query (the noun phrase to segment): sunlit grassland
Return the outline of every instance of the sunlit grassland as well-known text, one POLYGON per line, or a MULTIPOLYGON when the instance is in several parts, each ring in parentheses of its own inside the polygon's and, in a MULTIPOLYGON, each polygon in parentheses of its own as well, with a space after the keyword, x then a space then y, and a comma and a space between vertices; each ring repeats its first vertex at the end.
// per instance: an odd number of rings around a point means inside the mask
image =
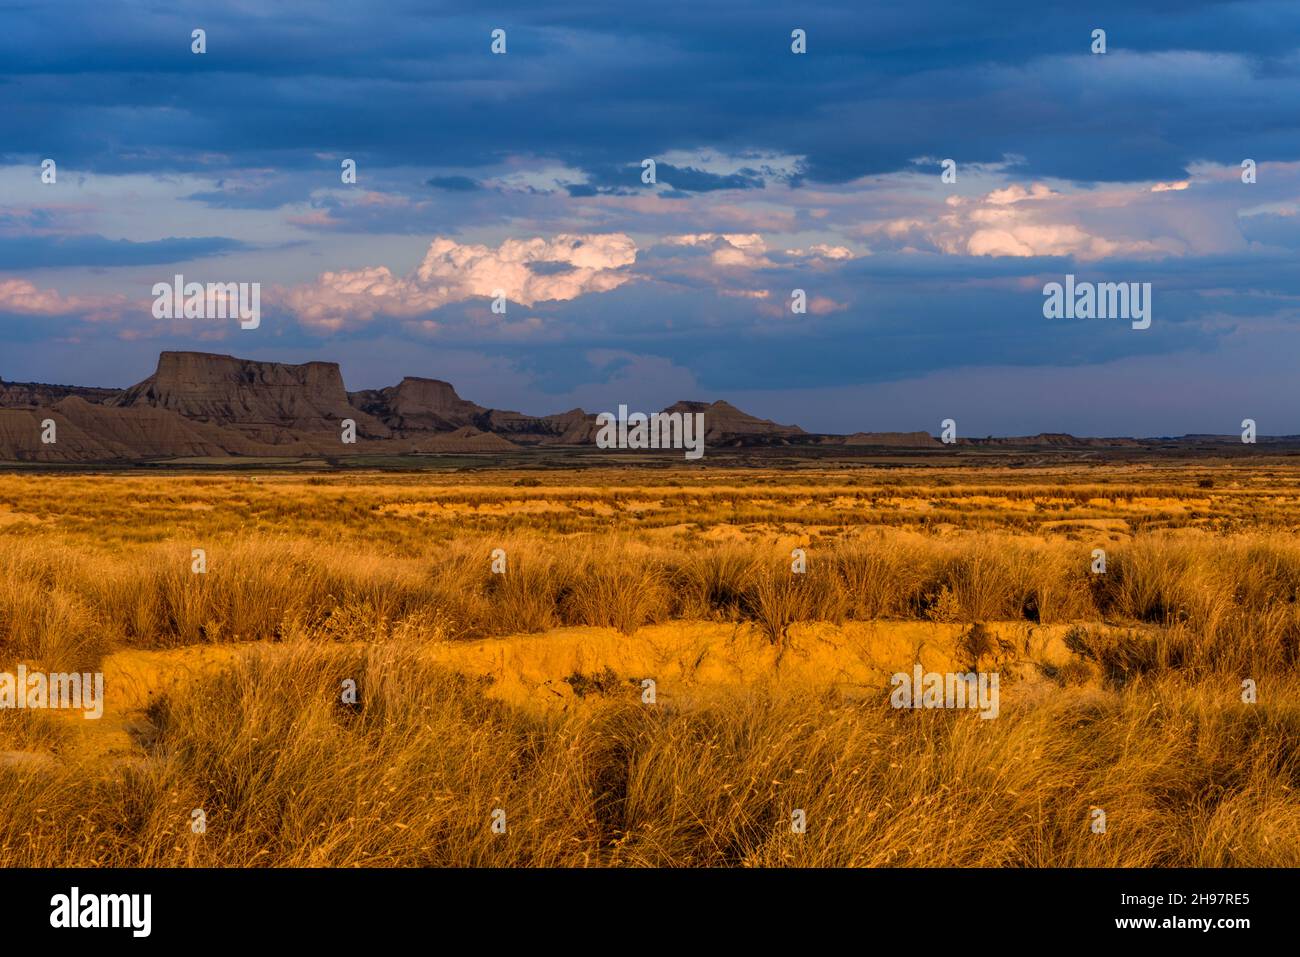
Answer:
POLYGON ((1218 465, 1168 467, 501 471, 443 473, 0 475, 0 670, 22 662, 52 670, 95 670, 115 655, 236 646, 248 652, 168 689, 131 717, 141 730, 131 747, 99 755, 71 742, 62 715, 0 713, 0 856, 11 864, 422 865, 1237 865, 1300 864, 1300 469, 1218 465), (880 690, 792 682, 781 665, 733 684, 679 690, 648 707, 621 675, 581 678, 584 696, 539 709, 493 697, 490 675, 462 673, 423 654, 440 643, 501 642, 572 626, 605 629, 631 643, 644 628, 716 621, 797 657, 802 626, 834 630, 852 622, 1021 623, 1067 628, 1067 659, 1051 665, 1024 655, 1008 673, 1009 703, 995 721, 967 713, 894 711, 880 690), (358 678, 359 704, 339 702, 342 674, 358 678), (487 818, 499 806, 509 812, 508 835, 492 835, 487 818), (212 825, 202 836, 189 831, 190 810, 203 807, 212 825), (1107 834, 1088 831, 1091 806, 1107 810, 1107 834), (792 809, 808 813, 808 833, 790 832, 792 809), (1258 702, 1242 702, 1242 679, 1258 684, 1258 702), (794 549, 806 555, 807 572, 791 573, 794 549), (1106 551, 1106 572, 1093 573, 1094 549, 1106 551), (193 550, 203 550, 208 571, 193 573, 193 550), (491 554, 500 549, 508 571, 494 575, 491 554))

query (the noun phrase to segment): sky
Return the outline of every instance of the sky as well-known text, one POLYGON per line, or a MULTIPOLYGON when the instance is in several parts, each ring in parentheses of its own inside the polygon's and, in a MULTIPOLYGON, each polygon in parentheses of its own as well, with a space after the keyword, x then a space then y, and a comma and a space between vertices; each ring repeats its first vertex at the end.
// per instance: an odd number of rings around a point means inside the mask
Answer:
POLYGON ((938 430, 951 417, 960 435, 1234 433, 1251 417, 1262 436, 1300 432, 1300 2, 1043 4, 1039 2, 597 3, 581 0, 463 3, 0 3, 0 379, 123 387, 149 376, 161 350, 192 349, 281 362, 338 361, 350 390, 392 385, 408 374, 444 379, 479 404, 543 414, 574 408, 656 410, 679 400, 727 400, 754 414, 814 431, 938 430), (1139 330, 1126 318, 1046 318, 1044 289, 1070 275, 1079 283, 1121 283, 1149 289, 1150 327, 1139 330), (155 283, 259 283, 261 321, 155 317, 155 283))

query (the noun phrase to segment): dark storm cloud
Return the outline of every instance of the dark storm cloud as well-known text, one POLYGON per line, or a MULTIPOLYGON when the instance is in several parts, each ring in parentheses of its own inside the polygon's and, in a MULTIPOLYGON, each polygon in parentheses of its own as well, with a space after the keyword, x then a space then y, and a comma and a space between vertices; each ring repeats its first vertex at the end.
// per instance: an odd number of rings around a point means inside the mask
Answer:
POLYGON ((120 239, 114 240, 96 235, 71 235, 67 236, 0 236, 0 270, 25 270, 35 268, 68 267, 107 267, 169 264, 229 253, 246 248, 246 244, 237 240, 217 237, 207 238, 170 238, 153 241, 134 242, 120 239))
MULTIPOLYGON (((280 5, 254 18, 204 4, 174 3, 165 12, 103 2, 10 9, 0 39, 0 141, 8 156, 56 155, 71 166, 95 170, 217 169, 237 166, 312 167, 321 151, 341 150, 370 164, 475 167, 515 154, 553 156, 583 170, 623 164, 674 149, 764 150, 807 157, 806 181, 837 182, 903 168, 918 155, 953 156, 965 162, 994 161, 1009 153, 1026 156, 1030 174, 1097 181, 1176 176, 1193 160, 1236 161, 1245 150, 1277 160, 1300 157, 1300 136, 1287 118, 1300 90, 1300 63, 1292 53, 1300 30, 1300 6, 1293 3, 1097 3, 1075 11, 1034 3, 864 3, 853 0, 802 11, 778 4, 501 4, 469 15, 448 5, 382 4, 280 5), (791 55, 788 35, 794 26, 808 30, 809 54, 791 55), (489 54, 489 30, 508 29, 509 54, 489 54), (1107 29, 1109 53, 1088 55, 1092 28, 1107 29), (208 53, 190 54, 190 30, 207 29, 208 53)), ((682 169, 672 187, 683 192, 755 183, 682 169)))

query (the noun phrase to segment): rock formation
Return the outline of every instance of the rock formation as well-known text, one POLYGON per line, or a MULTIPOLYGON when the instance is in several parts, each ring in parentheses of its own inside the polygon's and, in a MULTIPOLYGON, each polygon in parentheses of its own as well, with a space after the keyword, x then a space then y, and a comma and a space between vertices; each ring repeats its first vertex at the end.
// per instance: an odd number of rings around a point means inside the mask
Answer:
MULTIPOLYGON (((388 388, 347 392, 337 363, 311 362, 297 365, 194 352, 162 352, 155 373, 127 390, 0 381, 0 462, 75 463, 141 462, 254 456, 276 458, 345 456, 363 454, 501 453, 539 446, 595 447, 596 416, 581 409, 541 416, 485 407, 460 397, 450 382, 411 376, 388 388), (341 441, 346 419, 355 423, 355 444, 341 441), (52 423, 56 442, 41 441, 52 423)), ((848 435, 823 435, 749 415, 726 402, 681 401, 662 411, 670 413, 704 413, 706 446, 717 448, 770 447, 851 447, 907 450, 949 449, 927 432, 859 432, 848 435)), ((1191 436, 1146 440, 1126 438, 1079 438, 1059 432, 1026 437, 958 438, 957 447, 1064 450, 1153 446, 1241 446, 1237 436, 1191 436)), ((1260 437, 1260 443, 1294 442, 1295 437, 1260 437)))
MULTIPOLYGON (((448 381, 409 376, 393 387, 348 393, 336 363, 313 362, 297 365, 194 352, 162 352, 153 376, 122 390, 0 382, 0 461, 63 462, 130 462, 239 456, 276 457, 510 451, 529 446, 594 446, 596 416, 579 408, 545 417, 489 408, 461 398, 448 381), (356 443, 344 444, 340 438, 345 420, 355 423, 356 443), (56 442, 42 442, 45 422, 54 423, 56 442)), ((727 403, 681 402, 665 411, 704 411, 707 441, 720 445, 779 440, 805 435, 801 430, 749 416, 727 403)))

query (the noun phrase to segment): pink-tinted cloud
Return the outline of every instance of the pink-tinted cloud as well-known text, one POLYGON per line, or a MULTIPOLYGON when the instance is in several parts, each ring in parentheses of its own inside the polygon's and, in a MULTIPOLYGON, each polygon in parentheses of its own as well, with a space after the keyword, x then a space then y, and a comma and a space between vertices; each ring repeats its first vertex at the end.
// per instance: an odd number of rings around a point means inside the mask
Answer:
POLYGON ((897 224, 900 233, 919 233, 941 251, 949 254, 1000 257, 1071 256, 1088 262, 1113 256, 1156 257, 1183 254, 1186 245, 1174 237, 1139 238, 1128 235, 1105 235, 1084 224, 1084 217, 1105 210, 1121 210, 1151 195, 1149 189, 1128 187, 1071 194, 1059 193, 1038 182, 1028 187, 1013 183, 976 198, 952 196, 945 201, 946 211, 930 225, 913 219, 897 224))
POLYGON ((286 290, 280 301, 305 325, 324 332, 368 322, 380 314, 411 318, 450 303, 481 297, 505 296, 508 302, 530 306, 543 301, 562 301, 617 288, 633 278, 625 269, 636 261, 636 245, 625 233, 590 235, 559 235, 551 239, 507 240, 495 249, 484 245, 461 244, 442 236, 432 241, 421 264, 407 277, 396 276, 385 266, 324 273, 313 283, 286 290), (535 266, 552 267, 540 271, 535 266))
POLYGON ((0 312, 39 316, 62 316, 77 315, 90 321, 99 321, 117 318, 126 301, 122 295, 111 295, 99 297, 87 297, 64 295, 55 290, 41 289, 28 280, 15 278, 0 281, 0 312))

